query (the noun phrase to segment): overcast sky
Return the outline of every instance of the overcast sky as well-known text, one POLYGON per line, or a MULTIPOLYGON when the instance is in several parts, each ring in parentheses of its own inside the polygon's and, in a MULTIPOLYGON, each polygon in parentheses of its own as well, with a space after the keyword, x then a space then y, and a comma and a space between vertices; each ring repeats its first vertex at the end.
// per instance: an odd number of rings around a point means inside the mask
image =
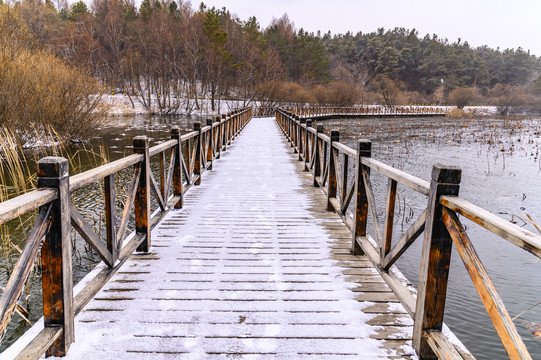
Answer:
MULTIPOLYGON (((501 49, 522 47, 537 56, 541 56, 541 0, 453 0, 449 1, 431 0, 216 0, 204 0, 205 5, 221 8, 225 7, 244 21, 254 14, 262 27, 267 27, 273 18, 279 18, 286 12, 297 29, 303 28, 311 32, 321 30, 323 34, 329 30, 333 33, 358 32, 371 32, 380 27, 391 29, 395 27, 416 28, 421 37, 427 34, 436 34, 441 38, 446 38, 453 43, 459 38, 475 47, 483 45, 501 49)), ((193 7, 197 9, 201 0, 192 0, 193 7)))

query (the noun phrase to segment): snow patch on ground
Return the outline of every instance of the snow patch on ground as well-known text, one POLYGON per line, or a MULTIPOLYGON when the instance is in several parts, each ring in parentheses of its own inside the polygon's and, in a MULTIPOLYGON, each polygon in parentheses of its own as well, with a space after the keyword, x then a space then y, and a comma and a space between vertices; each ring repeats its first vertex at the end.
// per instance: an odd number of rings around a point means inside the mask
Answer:
MULTIPOLYGON (((144 106, 143 101, 137 96, 130 96, 120 93, 114 94, 101 94, 102 100, 108 114, 113 115, 155 114, 166 113, 168 111, 161 111, 156 105, 158 99, 156 95, 151 95, 151 104, 155 104, 150 109, 144 106)), ((215 101, 215 110, 212 110, 210 98, 198 99, 199 108, 195 108, 195 99, 180 100, 182 105, 173 113, 179 114, 192 115, 216 115, 230 112, 232 110, 242 107, 247 106, 247 103, 239 100, 227 100, 215 101), (190 104, 186 106, 187 101, 190 104)))

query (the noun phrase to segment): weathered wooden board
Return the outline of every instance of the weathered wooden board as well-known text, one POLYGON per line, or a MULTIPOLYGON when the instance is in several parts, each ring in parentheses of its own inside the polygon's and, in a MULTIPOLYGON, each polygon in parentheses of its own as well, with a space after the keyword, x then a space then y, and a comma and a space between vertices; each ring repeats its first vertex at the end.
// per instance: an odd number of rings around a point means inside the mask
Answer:
POLYGON ((91 358, 142 359, 156 357, 167 359, 190 358, 214 359, 254 357, 261 359, 291 358, 300 359, 370 359, 378 357, 408 359, 414 356, 411 340, 411 319, 366 256, 351 256, 351 234, 337 214, 326 210, 327 198, 302 172, 303 165, 286 145, 273 119, 259 119, 252 121, 222 156, 222 160, 213 165, 214 170, 205 173, 202 183, 185 195, 182 210, 171 212, 153 231, 150 253, 133 255, 76 318, 76 341, 71 347, 67 358, 91 358))

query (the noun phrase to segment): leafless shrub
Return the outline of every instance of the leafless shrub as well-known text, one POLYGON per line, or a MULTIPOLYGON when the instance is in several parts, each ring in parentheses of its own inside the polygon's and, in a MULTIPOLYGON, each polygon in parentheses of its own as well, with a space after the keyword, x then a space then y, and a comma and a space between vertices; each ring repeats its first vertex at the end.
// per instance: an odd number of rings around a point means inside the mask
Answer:
POLYGON ((360 98, 360 88, 353 82, 335 81, 328 84, 316 86, 312 91, 319 104, 328 104, 345 106, 349 106, 357 103, 360 98))
POLYGON ((508 115, 518 109, 522 106, 524 106, 527 101, 527 97, 522 88, 518 86, 513 86, 505 84, 496 84, 489 92, 489 96, 492 102, 497 106, 497 110, 500 115, 508 115))
POLYGON ((378 94, 380 102, 386 106, 392 106, 398 104, 398 98, 401 92, 402 84, 391 79, 385 75, 380 74, 374 77, 370 82, 369 86, 370 90, 378 94))
POLYGON ((272 106, 277 103, 283 102, 303 104, 316 102, 316 99, 312 93, 297 83, 280 81, 271 81, 259 85, 256 90, 258 92, 260 99, 265 106, 272 106))
POLYGON ((100 97, 95 95, 98 91, 97 82, 78 70, 65 64, 54 56, 38 48, 34 44, 32 35, 16 11, 6 6, 0 6, 0 75, 0 126, 11 128, 22 141, 31 141, 36 133, 50 127, 65 140, 86 138, 90 132, 103 119, 103 111, 99 109, 100 97))
POLYGON ((471 88, 463 87, 459 87, 452 90, 449 94, 449 101, 457 106, 457 108, 462 109, 466 106, 475 103, 476 93, 475 89, 471 88))

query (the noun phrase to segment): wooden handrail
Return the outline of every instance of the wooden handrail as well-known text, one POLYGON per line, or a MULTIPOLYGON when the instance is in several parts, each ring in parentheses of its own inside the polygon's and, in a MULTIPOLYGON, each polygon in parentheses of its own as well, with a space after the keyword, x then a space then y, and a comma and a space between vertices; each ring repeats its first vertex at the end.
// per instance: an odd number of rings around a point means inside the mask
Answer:
POLYGON ((395 105, 391 106, 379 105, 357 105, 352 107, 336 106, 314 106, 310 105, 301 107, 297 106, 289 107, 278 107, 275 112, 286 112, 291 115, 298 116, 300 120, 310 118, 316 120, 322 120, 336 118, 367 117, 385 117, 408 116, 445 116, 446 112, 442 109, 424 105, 418 105, 414 106, 408 105, 395 105))
POLYGON ((541 236, 533 233, 510 222, 466 200, 459 197, 444 196, 439 199, 445 207, 462 215, 511 243, 531 253, 536 256, 541 258, 541 236))
POLYGON ((142 161, 142 155, 137 154, 133 154, 118 160, 105 164, 93 169, 84 172, 70 177, 70 192, 73 192, 91 184, 108 176, 130 167, 142 161))
MULTIPOLYGON (((421 359, 432 359, 435 355, 453 358, 473 358, 470 354, 454 347, 442 331, 450 252, 454 242, 483 301, 509 356, 518 359, 530 359, 529 354, 508 316, 498 295, 476 255, 472 245, 454 213, 460 214, 537 257, 541 257, 541 237, 485 210, 458 196, 458 187, 460 180, 460 169, 438 165, 434 167, 431 182, 426 181, 371 158, 371 142, 359 139, 355 150, 339 142, 339 132, 332 131, 330 137, 311 127, 311 119, 316 119, 318 114, 333 114, 337 109, 320 108, 279 108, 276 112, 276 120, 295 150, 302 149, 299 153, 299 160, 304 162, 306 171, 311 171, 314 178, 314 186, 319 186, 327 195, 327 208, 338 213, 352 232, 352 253, 367 255, 414 320, 414 345, 421 359), (392 224, 397 183, 429 197, 427 208, 391 249, 392 224), (424 231, 424 240, 417 300, 393 269, 393 265, 407 249, 424 231), (370 169, 389 178, 383 231, 379 229, 378 215, 370 181, 370 169), (369 211, 375 233, 375 239, 370 239, 366 232, 369 211), (348 180, 349 158, 354 159, 355 175, 353 179, 348 180), (355 200, 352 212, 348 210, 352 196, 355 200), (327 169, 317 168, 315 164, 327 164, 327 169), (329 145, 327 151, 321 151, 325 144, 329 145), (296 132, 302 135, 294 137, 296 132)), ((434 110, 428 107, 420 107, 412 110, 425 113, 434 110)))
POLYGON ((38 182, 39 189, 0 203, 0 225, 36 209, 40 208, 39 216, 0 301, 0 333, 6 329, 36 259, 39 247, 43 242, 42 259, 45 328, 19 353, 19 358, 38 358, 45 352, 47 356, 64 356, 74 339, 73 318, 119 268, 135 250, 148 251, 151 245, 151 230, 171 208, 182 208, 183 196, 191 186, 200 184, 202 173, 210 168, 212 163, 252 117, 252 109, 248 107, 223 115, 219 122, 182 135, 177 127, 171 130, 171 139, 149 148, 147 137, 135 137, 134 142, 134 154, 76 175, 68 177, 67 160, 60 158, 47 158, 39 161, 38 182), (104 268, 74 297, 71 285, 72 277, 70 225, 74 228, 95 251, 105 263, 104 268), (107 247, 70 201, 70 193, 103 179, 104 185, 107 247), (115 174, 130 167, 134 168, 120 222, 116 220, 114 182, 115 174), (150 158, 159 155, 160 167, 159 182, 150 171, 150 158), (135 232, 126 237, 129 215, 135 212, 135 232), (159 207, 155 215, 151 215, 151 194, 157 199, 159 207), (171 150, 170 165, 165 167, 165 152, 171 150))
POLYGON ((149 149, 149 154, 151 157, 159 154, 177 145, 177 144, 176 140, 168 140, 170 141, 165 141, 159 144, 154 146, 149 149))
POLYGON ((419 193, 425 195, 429 195, 429 182, 404 172, 398 169, 392 167, 379 161, 369 158, 364 158, 362 161, 364 165, 390 178, 395 180, 399 183, 404 185, 419 193))
POLYGON ((340 153, 346 154, 351 157, 354 158, 358 157, 357 156, 357 154, 355 150, 339 142, 334 142, 333 145, 333 147, 337 149, 340 153))
POLYGON ((19 217, 51 202, 57 197, 57 192, 53 189, 40 189, 38 190, 34 190, 1 203, 0 210, 0 225, 19 217))

